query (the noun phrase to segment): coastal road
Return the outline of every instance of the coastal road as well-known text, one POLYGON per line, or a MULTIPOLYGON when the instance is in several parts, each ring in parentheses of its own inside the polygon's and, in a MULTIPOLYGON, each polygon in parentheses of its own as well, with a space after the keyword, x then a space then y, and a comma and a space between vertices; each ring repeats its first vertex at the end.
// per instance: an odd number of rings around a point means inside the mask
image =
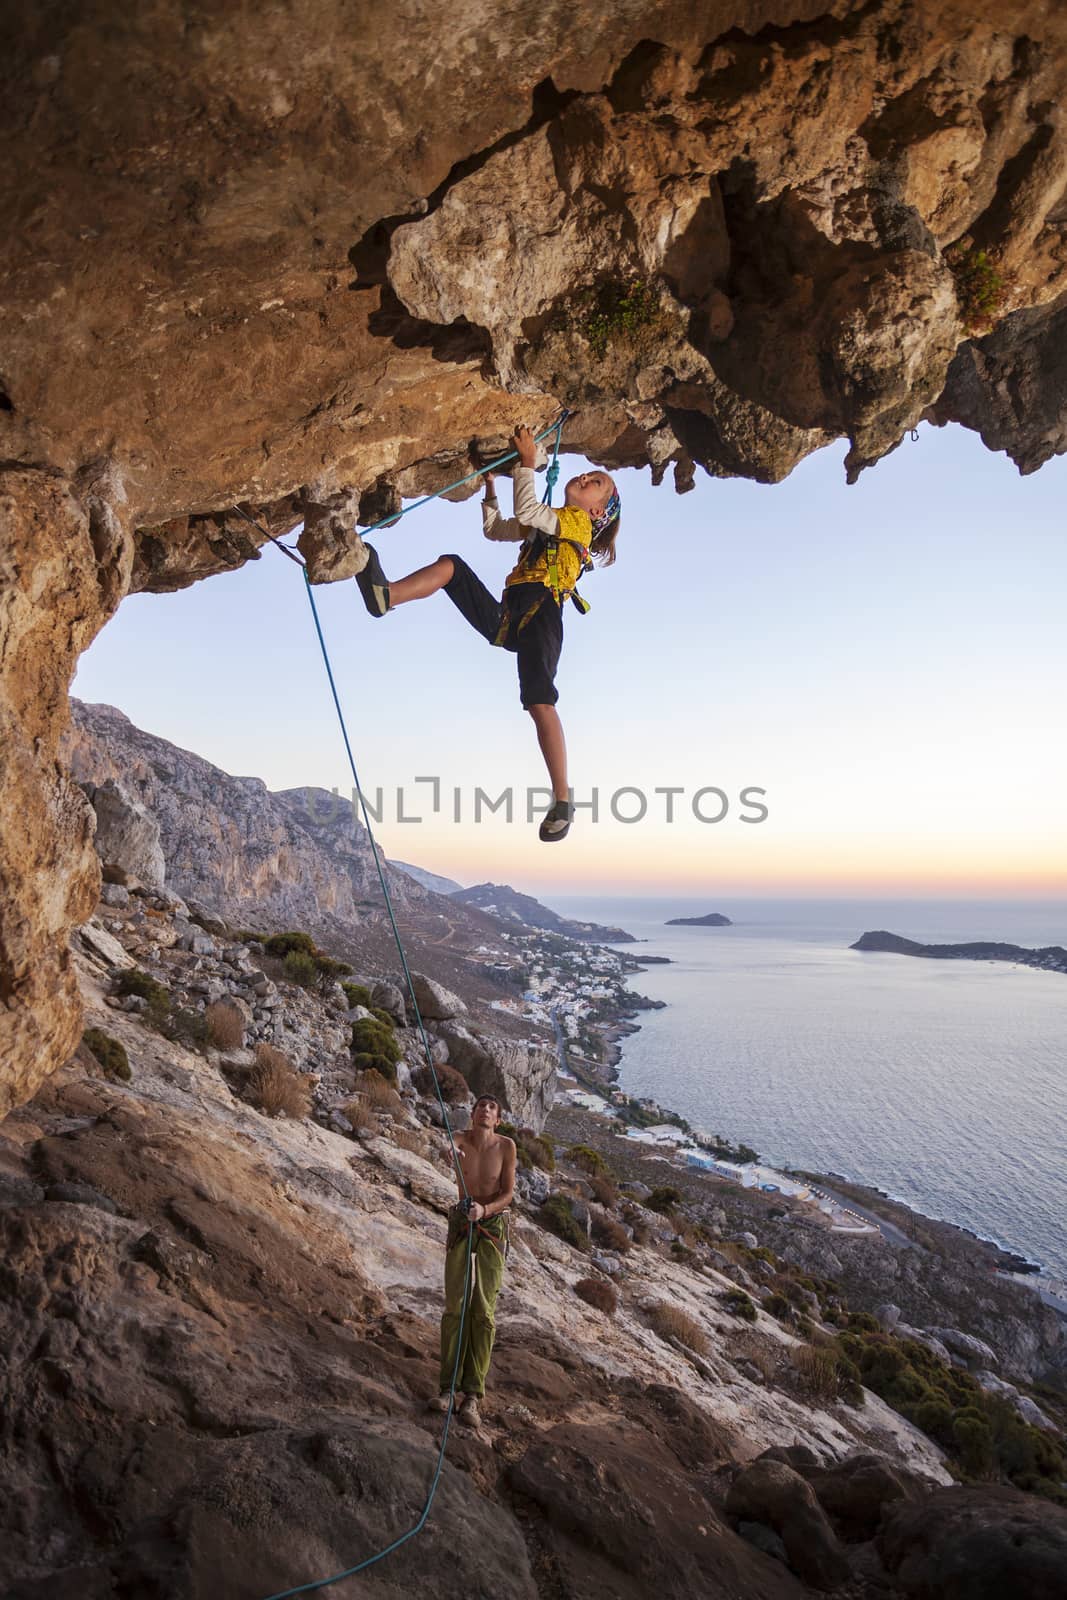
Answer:
POLYGON ((886 1242, 897 1249, 921 1248, 898 1227, 854 1201, 841 1195, 823 1183, 818 1183, 818 1190, 838 1205, 878 1228, 886 1242))

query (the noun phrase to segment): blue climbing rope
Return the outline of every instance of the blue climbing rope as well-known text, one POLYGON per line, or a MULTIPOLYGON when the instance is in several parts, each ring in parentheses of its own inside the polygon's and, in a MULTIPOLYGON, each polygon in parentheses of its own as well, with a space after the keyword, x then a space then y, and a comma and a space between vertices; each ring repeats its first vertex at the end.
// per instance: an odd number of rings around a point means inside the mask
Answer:
MULTIPOLYGON (((397 923, 380 852, 372 828, 331 663, 305 561, 297 554, 240 507, 234 509, 300 567, 354 785, 372 848, 374 862, 426 1058, 443 1117, 453 1161, 465 1202, 469 1197, 447 1109, 397 923)), ((427 1521, 442 1474, 450 1425, 453 1415, 469 1298, 474 1236, 473 1225, 468 1228, 462 1308, 442 1436, 427 1497, 416 1523, 382 1550, 337 1573, 272 1594, 266 1600, 284 1600, 323 1589, 371 1568, 419 1534, 427 1521)), ((404 515, 516 457, 514 450, 453 484, 419 500, 410 507, 361 531, 390 525, 404 515)), ((562 429, 570 413, 564 409, 556 421, 536 436, 537 440, 555 434, 544 501, 548 505, 560 470, 558 459, 562 429)))

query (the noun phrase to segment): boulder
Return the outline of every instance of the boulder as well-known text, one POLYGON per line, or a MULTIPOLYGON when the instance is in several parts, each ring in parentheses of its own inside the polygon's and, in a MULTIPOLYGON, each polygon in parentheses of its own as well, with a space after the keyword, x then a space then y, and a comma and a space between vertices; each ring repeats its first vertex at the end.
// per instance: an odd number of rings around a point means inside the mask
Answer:
POLYGON ((817 1468, 804 1473, 822 1507, 830 1517, 839 1535, 847 1541, 864 1541, 874 1537, 881 1523, 886 1507, 916 1496, 919 1481, 876 1454, 865 1453, 851 1456, 827 1468, 817 1468))
POLYGON ((995 1368, 999 1363, 999 1359, 991 1347, 982 1340, 954 1328, 934 1327, 925 1331, 939 1341, 954 1355, 971 1368, 995 1368))
POLYGON ((726 1498, 726 1512, 735 1523, 748 1522, 764 1524, 780 1536, 787 1554, 789 1565, 806 1583, 821 1590, 831 1590, 846 1581, 849 1575, 848 1563, 831 1525, 812 1488, 797 1471, 783 1462, 761 1459, 746 1467, 733 1482, 726 1498))
POLYGON ((884 1332, 891 1333, 895 1330, 900 1322, 901 1314, 900 1308, 893 1304, 885 1303, 877 1307, 875 1314, 884 1332))
POLYGON ((126 970, 133 967, 135 963, 118 940, 101 925, 95 917, 78 930, 78 939, 87 952, 101 961, 110 969, 126 970))
POLYGON ((162 888, 165 875, 165 862, 160 840, 159 822, 114 779, 108 781, 88 791, 96 816, 95 848, 104 868, 119 868, 125 874, 127 883, 132 879, 152 888, 162 888))
POLYGON ((412 986, 420 1014, 426 1021, 441 1021, 464 1015, 468 1008, 462 999, 441 985, 421 974, 412 973, 412 986))
POLYGON ((753 1250, 758 1248, 758 1237, 749 1231, 740 1231, 730 1235, 731 1240, 753 1250))
POLYGON ((374 984, 371 993, 372 1003, 377 1007, 386 1011, 402 1026, 406 1026, 407 1019, 405 997, 400 987, 390 982, 381 981, 374 984))
POLYGON ((1035 1600, 1061 1600, 1067 1592, 1067 1510, 1015 1489, 991 1486, 955 1487, 936 1489, 917 1502, 900 1505, 889 1512, 877 1543, 882 1560, 904 1594, 917 1600, 1035 1600))

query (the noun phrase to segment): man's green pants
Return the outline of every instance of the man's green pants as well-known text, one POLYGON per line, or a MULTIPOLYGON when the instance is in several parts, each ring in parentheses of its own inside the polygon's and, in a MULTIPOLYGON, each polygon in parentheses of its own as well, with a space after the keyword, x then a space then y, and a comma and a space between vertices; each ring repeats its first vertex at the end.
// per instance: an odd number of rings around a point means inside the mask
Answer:
POLYGON ((470 1396, 483 1397, 495 1336, 495 1309, 504 1274, 507 1233, 507 1218, 503 1212, 475 1225, 471 1256, 471 1291, 465 1317, 462 1313, 466 1281, 468 1221, 458 1206, 450 1212, 445 1267, 445 1310, 441 1323, 441 1355, 440 1386, 442 1393, 449 1391, 455 1369, 457 1373, 456 1390, 470 1396), (462 1346, 458 1345, 462 1321, 462 1346))

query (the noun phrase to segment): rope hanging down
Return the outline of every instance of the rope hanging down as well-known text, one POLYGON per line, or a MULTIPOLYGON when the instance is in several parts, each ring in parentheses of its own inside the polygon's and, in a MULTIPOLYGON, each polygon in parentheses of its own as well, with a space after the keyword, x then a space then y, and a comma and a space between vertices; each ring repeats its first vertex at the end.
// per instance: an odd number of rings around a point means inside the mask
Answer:
MULTIPOLYGON (((234 509, 302 569, 306 591, 354 785, 366 827, 383 896, 426 1059, 435 1088, 464 1200, 470 1199, 456 1149, 451 1123, 432 1057, 431 1050, 395 915, 380 853, 368 813, 306 563, 238 505, 234 509)), ((453 1414, 469 1297, 474 1233, 469 1227, 461 1317, 442 1437, 427 1497, 419 1517, 412 1527, 382 1550, 341 1572, 272 1594, 267 1600, 290 1600, 294 1596, 321 1590, 376 1565, 422 1531, 430 1512, 443 1470, 446 1445, 453 1414)), ((569 414, 565 409, 557 420, 535 437, 539 439, 555 432, 551 462, 548 468, 545 501, 548 505, 559 471, 558 457, 562 428, 569 414)), ((518 452, 512 452, 406 509, 411 511, 514 458, 518 452)), ((397 521, 402 513, 372 525, 378 527, 397 521)))

